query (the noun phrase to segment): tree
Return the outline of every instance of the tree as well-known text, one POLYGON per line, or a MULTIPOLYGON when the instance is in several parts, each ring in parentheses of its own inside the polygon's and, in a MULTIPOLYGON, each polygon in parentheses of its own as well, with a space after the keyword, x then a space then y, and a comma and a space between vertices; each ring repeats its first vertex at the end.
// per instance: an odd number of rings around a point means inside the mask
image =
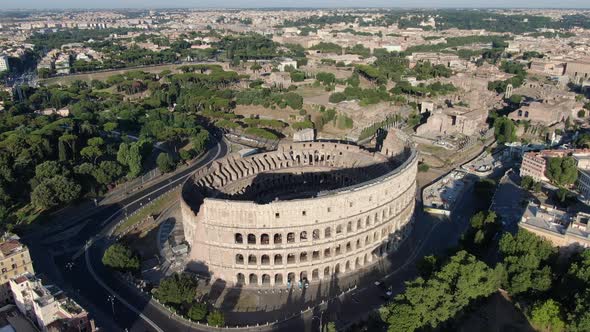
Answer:
POLYGON ((180 274, 176 273, 166 278, 161 280, 159 287, 155 290, 155 295, 158 300, 163 303, 176 304, 190 303, 193 301, 196 294, 197 284, 197 280, 188 274, 184 273, 180 274))
POLYGON ((494 121, 493 125, 496 138, 499 143, 510 143, 516 141, 516 129, 514 123, 511 119, 504 117, 497 117, 494 121))
POLYGON ((163 173, 167 173, 173 171, 176 165, 171 156, 167 153, 161 152, 158 156, 156 162, 158 166, 158 167, 163 173))
POLYGON ((224 316, 222 312, 216 310, 211 312, 207 315, 207 321, 208 325, 217 327, 221 327, 225 325, 225 321, 224 316))
POLYGON ((406 290, 396 297, 392 303, 388 305, 386 310, 382 311, 382 318, 389 326, 388 331, 413 331, 424 328, 435 328, 441 323, 453 317, 464 308, 475 300, 488 296, 496 290, 500 283, 502 272, 502 266, 498 265, 493 271, 487 265, 465 251, 458 251, 440 271, 434 273, 433 277, 426 279, 419 277, 406 283, 406 290))
POLYGON ((51 178, 46 178, 34 188, 31 194, 31 201, 34 206, 40 209, 47 209, 62 204, 70 203, 70 202, 79 197, 81 190, 81 186, 66 177, 62 175, 58 175, 51 178))
POLYGON ((499 245, 500 250, 507 273, 507 278, 505 287, 511 294, 515 295, 527 292, 542 292, 547 290, 551 287, 552 279, 552 273, 550 265, 557 250, 547 241, 525 230, 520 229, 516 235, 505 233, 500 240, 499 245))
POLYGON ((568 186, 574 184, 576 181, 578 176, 578 172, 575 159, 571 157, 564 157, 562 158, 556 157, 550 158, 547 164, 546 174, 549 179, 554 183, 561 186, 568 186))
POLYGON ((138 257, 129 248, 124 245, 117 243, 115 243, 108 248, 103 255, 102 259, 102 263, 105 265, 118 270, 127 271, 134 271, 138 270, 140 266, 140 262, 138 257))
POLYGON ((565 330, 565 322, 561 319, 560 305, 553 300, 550 299, 541 303, 537 303, 533 308, 531 314, 531 321, 536 328, 540 330, 547 331, 553 331, 557 332, 565 330))
POLYGON ((85 147, 80 151, 80 155, 90 161, 94 164, 96 164, 98 158, 100 158, 103 154, 103 150, 98 146, 92 146, 90 145, 85 147))
POLYGON ((532 177, 530 176, 524 176, 521 181, 521 187, 528 190, 532 189, 534 185, 534 181, 532 177))
POLYGON ((429 169, 429 165, 425 163, 420 163, 418 166, 418 171, 421 172, 427 172, 429 169))
POLYGON ((120 164, 114 161, 106 160, 108 161, 102 161, 99 166, 92 173, 93 176, 99 184, 106 185, 111 183, 120 178, 123 174, 123 169, 120 164))
POLYGON ((206 317, 208 312, 206 303, 194 303, 190 308, 187 315, 191 320, 196 321, 202 321, 206 317))

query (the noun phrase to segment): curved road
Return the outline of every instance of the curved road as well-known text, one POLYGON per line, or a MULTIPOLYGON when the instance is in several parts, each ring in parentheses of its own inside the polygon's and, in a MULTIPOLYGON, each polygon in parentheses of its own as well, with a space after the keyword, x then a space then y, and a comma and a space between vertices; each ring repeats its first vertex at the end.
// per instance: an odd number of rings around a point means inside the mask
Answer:
MULTIPOLYGON (((116 279, 100 262, 104 248, 109 242, 104 236, 126 213, 131 213, 182 182, 196 170, 227 154, 227 147, 221 139, 198 163, 166 180, 132 195, 115 205, 105 207, 92 214, 86 224, 72 225, 73 235, 66 237, 58 237, 69 230, 59 230, 36 236, 31 236, 28 242, 36 271, 45 275, 65 290, 91 313, 98 325, 108 331, 200 331, 169 317, 168 313, 161 310, 138 291, 116 279), (115 298, 111 303, 109 297, 115 298)), ((391 272, 385 279, 387 284, 392 286, 394 293, 403 291, 404 281, 415 277, 416 271, 413 262, 419 257, 433 253, 441 253, 458 241, 460 234, 467 228, 469 216, 480 207, 474 195, 466 194, 460 205, 464 207, 460 214, 454 216, 452 220, 437 218, 422 212, 420 204, 416 205, 416 219, 413 231, 402 247, 379 265, 391 272)), ((325 324, 329 321, 336 321, 339 327, 345 326, 364 316, 367 311, 384 303, 383 291, 366 280, 358 279, 359 288, 335 299, 320 308, 280 324, 274 328, 283 331, 318 331, 320 319, 325 324), (370 286, 361 287, 362 283, 370 286)))
MULTIPOLYGON (((109 303, 110 292, 95 281, 86 264, 87 257, 94 262, 101 262, 100 246, 105 241, 102 236, 118 222, 151 201, 179 185, 195 171, 228 153, 228 147, 221 138, 198 162, 175 175, 131 195, 116 204, 101 207, 89 216, 58 230, 46 230, 23 237, 23 241, 28 245, 33 260, 36 273, 44 275, 52 282, 59 286, 89 311, 99 326, 108 331, 162 331, 142 318, 152 317, 154 313, 147 313, 147 301, 139 296, 135 290, 127 289, 114 280, 104 280, 108 285, 120 285, 114 290, 123 299, 143 314, 131 310, 118 299, 109 303)), ((92 264, 102 278, 111 274, 100 270, 103 264, 92 264)), ((164 331, 179 330, 164 328, 164 331)))

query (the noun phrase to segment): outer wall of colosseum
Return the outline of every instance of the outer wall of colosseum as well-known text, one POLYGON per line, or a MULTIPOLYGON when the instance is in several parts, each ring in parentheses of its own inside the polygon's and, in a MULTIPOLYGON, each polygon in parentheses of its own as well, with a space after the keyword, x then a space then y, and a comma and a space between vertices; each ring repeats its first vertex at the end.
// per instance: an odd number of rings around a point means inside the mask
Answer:
MULTIPOLYGON (((197 211, 187 203, 185 196, 181 201, 185 236, 191 247, 191 260, 205 265, 213 279, 220 278, 231 284, 259 286, 285 285, 303 280, 314 281, 329 279, 338 274, 345 274, 374 263, 391 251, 395 250, 410 230, 415 204, 417 161, 415 151, 411 150, 400 165, 373 180, 313 198, 275 201, 265 204, 259 204, 252 201, 231 200, 205 197, 197 211)), ((307 166, 321 166, 322 158, 312 157, 285 165, 285 169, 296 166, 298 171, 307 166)), ((357 157, 359 153, 379 161, 388 159, 380 153, 371 154, 355 146, 357 157)), ((283 149, 317 151, 317 145, 304 148, 300 144, 283 149)), ((352 146, 338 144, 334 146, 336 151, 352 146)))

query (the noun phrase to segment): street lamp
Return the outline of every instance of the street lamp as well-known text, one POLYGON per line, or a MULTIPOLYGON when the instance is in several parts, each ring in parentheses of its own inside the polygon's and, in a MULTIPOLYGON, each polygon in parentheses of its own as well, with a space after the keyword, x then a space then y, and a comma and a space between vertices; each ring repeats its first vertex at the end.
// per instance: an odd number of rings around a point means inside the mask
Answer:
POLYGON ((115 297, 111 295, 110 294, 107 298, 107 301, 111 303, 113 318, 115 314, 114 310, 114 307, 115 297))

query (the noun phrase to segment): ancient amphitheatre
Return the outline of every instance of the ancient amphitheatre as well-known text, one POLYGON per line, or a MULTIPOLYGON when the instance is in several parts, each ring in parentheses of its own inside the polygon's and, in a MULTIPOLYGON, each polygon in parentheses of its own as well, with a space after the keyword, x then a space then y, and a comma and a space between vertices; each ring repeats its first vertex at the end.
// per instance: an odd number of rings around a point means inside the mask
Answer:
POLYGON ((276 287, 331 279, 374 264, 397 248, 411 230, 415 204, 417 157, 413 144, 402 132, 390 131, 378 150, 370 151, 358 146, 335 142, 302 142, 279 145, 277 150, 242 158, 233 154, 215 162, 211 166, 196 173, 183 187, 181 205, 185 238, 191 247, 190 258, 193 269, 208 273, 212 279, 221 279, 229 284, 250 287, 276 287))

